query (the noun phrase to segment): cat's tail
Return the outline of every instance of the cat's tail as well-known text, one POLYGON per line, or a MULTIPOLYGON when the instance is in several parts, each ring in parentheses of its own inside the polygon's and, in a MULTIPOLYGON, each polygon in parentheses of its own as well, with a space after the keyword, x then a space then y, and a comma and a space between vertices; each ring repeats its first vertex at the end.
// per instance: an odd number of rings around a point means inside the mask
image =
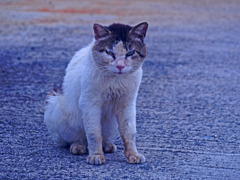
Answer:
POLYGON ((52 136, 53 140, 61 146, 66 147, 70 145, 63 139, 61 131, 62 131, 62 125, 64 121, 64 115, 61 106, 62 99, 63 95, 60 87, 55 89, 53 89, 47 96, 45 103, 44 122, 46 125, 48 129, 48 130, 52 136))
POLYGON ((57 96, 62 95, 62 88, 60 87, 56 87, 58 88, 53 88, 51 92, 47 95, 45 101, 45 105, 49 105, 48 104, 50 100, 49 99, 53 96, 57 96))

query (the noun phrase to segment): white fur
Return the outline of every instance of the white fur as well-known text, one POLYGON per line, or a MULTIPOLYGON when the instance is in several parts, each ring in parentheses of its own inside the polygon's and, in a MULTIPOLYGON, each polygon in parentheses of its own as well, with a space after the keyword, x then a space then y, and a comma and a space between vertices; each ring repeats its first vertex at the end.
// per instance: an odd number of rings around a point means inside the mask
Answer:
MULTIPOLYGON (((103 146, 98 144, 96 138, 102 138, 103 141, 110 141, 119 136, 119 129, 122 137, 124 135, 131 135, 136 133, 136 101, 138 89, 140 85, 142 74, 142 70, 141 66, 133 73, 114 75, 104 74, 95 63, 92 56, 92 49, 94 42, 88 46, 78 51, 72 59, 67 68, 63 84, 63 94, 59 94, 56 96, 50 96, 45 110, 44 121, 46 124, 55 141, 61 145, 71 144, 75 142, 80 142, 88 147, 90 155, 102 151, 98 149, 103 146)), ((132 148, 136 151, 135 147, 132 148)))

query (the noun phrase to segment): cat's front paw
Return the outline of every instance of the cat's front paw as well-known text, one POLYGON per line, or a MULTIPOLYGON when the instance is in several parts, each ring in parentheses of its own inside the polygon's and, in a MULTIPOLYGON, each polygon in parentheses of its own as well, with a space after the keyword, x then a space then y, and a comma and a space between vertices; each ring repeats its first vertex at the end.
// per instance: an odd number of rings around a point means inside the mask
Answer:
POLYGON ((137 153, 133 152, 125 152, 125 155, 128 163, 133 164, 135 164, 144 163, 146 159, 145 158, 142 154, 137 153))
POLYGON ((105 159, 104 155, 89 155, 87 159, 87 163, 95 165, 100 165, 104 163, 105 163, 105 159))

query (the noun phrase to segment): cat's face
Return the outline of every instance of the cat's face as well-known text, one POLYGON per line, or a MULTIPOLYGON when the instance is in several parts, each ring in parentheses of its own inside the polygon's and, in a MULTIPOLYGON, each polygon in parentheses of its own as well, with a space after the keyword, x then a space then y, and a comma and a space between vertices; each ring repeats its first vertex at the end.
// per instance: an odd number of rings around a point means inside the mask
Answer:
POLYGON ((102 26, 98 24, 94 24, 93 29, 94 27, 95 39, 95 43, 92 50, 93 57, 95 62, 99 68, 108 73, 119 75, 131 73, 137 70, 142 64, 146 55, 146 47, 144 43, 144 40, 148 26, 149 25, 145 22, 133 27, 127 25, 119 24, 113 24, 107 27, 102 26))

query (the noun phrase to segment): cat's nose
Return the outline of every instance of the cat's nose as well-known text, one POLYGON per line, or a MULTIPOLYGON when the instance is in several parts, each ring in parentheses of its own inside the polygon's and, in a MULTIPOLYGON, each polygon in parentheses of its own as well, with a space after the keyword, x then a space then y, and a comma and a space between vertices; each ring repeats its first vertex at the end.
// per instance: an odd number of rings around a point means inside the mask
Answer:
POLYGON ((117 67, 120 71, 126 66, 119 65, 117 67))

